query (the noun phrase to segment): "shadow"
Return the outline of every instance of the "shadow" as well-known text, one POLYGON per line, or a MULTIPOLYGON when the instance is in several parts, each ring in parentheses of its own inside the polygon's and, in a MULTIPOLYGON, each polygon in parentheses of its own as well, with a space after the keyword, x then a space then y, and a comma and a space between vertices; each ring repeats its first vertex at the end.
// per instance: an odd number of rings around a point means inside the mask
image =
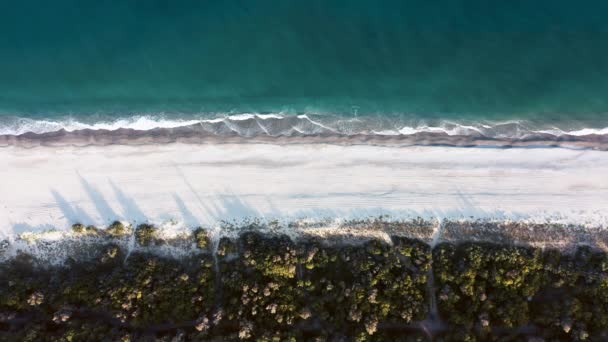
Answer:
POLYGON ((188 188, 196 198, 198 202, 200 209, 204 211, 209 211, 209 207, 206 207, 198 193, 195 191, 194 187, 190 182, 186 176, 179 167, 180 166, 174 165, 175 168, 180 177, 188 188))
POLYGON ((211 201, 210 201, 209 205, 203 204, 205 203, 200 203, 200 205, 203 211, 204 212, 210 217, 215 220, 218 221, 222 220, 221 215, 221 209, 216 204, 211 201))
POLYGON ((55 200, 58 206, 67 220, 68 220, 70 224, 78 223, 87 224, 92 224, 94 223, 93 219, 86 214, 80 207, 76 206, 72 207, 68 201, 57 191, 55 189, 51 189, 51 193, 55 200))
POLYGON ((17 224, 12 224, 13 234, 14 235, 19 235, 23 233, 33 233, 53 230, 55 228, 53 225, 47 224, 43 224, 35 226, 24 223, 15 223, 17 224))
POLYGON ((223 219, 227 218, 232 219, 259 218, 264 219, 264 215, 251 206, 244 202, 240 197, 233 194, 221 194, 216 196, 215 205, 215 212, 214 216, 217 218, 223 219))
MULTIPOLYGON (((245 202, 238 195, 222 193, 210 196, 204 203, 199 195, 195 195, 203 217, 210 220, 209 222, 231 221, 234 220, 239 221, 247 219, 266 219, 264 214, 245 202)), ((175 194, 174 198, 184 219, 190 222, 201 223, 186 206, 182 199, 175 194)))
POLYGON ((200 223, 199 221, 187 207, 184 202, 178 195, 174 193, 173 197, 178 207, 184 221, 184 223, 188 226, 193 227, 197 227, 201 224, 200 223))
POLYGON ((280 210, 275 204, 271 197, 270 196, 266 196, 265 199, 269 208, 268 214, 265 216, 269 216, 275 218, 281 217, 282 214, 280 210))
MULTIPOLYGON (((259 212, 241 200, 240 198, 233 194, 221 194, 217 195, 211 200, 205 203, 188 179, 179 166, 175 165, 176 171, 190 191, 195 197, 198 203, 199 209, 217 221, 225 220, 249 218, 263 216, 259 212)), ((193 219, 194 217, 188 210, 187 211, 193 219)))
POLYGON ((111 208, 101 193, 94 187, 89 183, 79 174, 78 175, 82 185, 95 206, 97 210, 101 216, 102 220, 108 221, 119 219, 119 217, 111 208))
POLYGON ((472 219, 475 218, 485 217, 486 213, 473 202, 473 197, 469 194, 464 194, 457 188, 456 192, 460 201, 462 205, 462 215, 472 219))
POLYGON ((149 221, 147 217, 132 198, 128 197, 115 183, 110 180, 108 180, 115 194, 118 201, 122 208, 123 213, 123 217, 127 219, 128 221, 136 223, 141 223, 149 221))

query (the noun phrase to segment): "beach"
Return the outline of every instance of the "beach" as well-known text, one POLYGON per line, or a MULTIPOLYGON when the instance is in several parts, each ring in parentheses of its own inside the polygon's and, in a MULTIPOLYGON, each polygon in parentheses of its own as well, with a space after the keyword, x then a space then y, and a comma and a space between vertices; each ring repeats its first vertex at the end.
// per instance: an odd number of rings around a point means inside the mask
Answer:
POLYGON ((0 333, 0 341, 499 341, 608 341, 608 64, 608 1, 434 1, 412 0, 288 1, 256 0, 212 1, 0 1, 0 333))
POLYGON ((222 222, 239 222, 251 218, 287 221, 307 219, 363 219, 383 215, 392 219, 480 219, 562 223, 600 227, 605 225, 608 206, 608 159, 602 151, 555 148, 464 148, 417 146, 406 147, 317 144, 190 144, 174 143, 133 146, 120 145, 77 147, 73 146, 24 148, 12 146, 3 148, 0 154, 0 208, 1 234, 6 237, 29 232, 68 230, 74 222, 104 226, 115 220, 138 224, 143 223, 164 224, 171 222, 181 227, 215 226, 222 222))

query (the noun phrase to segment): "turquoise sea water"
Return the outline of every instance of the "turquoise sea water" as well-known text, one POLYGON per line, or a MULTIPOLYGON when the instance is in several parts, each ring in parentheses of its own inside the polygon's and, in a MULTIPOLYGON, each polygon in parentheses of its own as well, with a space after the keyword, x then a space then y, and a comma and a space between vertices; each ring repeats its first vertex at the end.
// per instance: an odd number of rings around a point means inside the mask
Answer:
POLYGON ((47 1, 0 1, 0 125, 14 125, 17 118, 60 121, 69 119, 88 123, 105 122, 141 114, 168 120, 223 116, 227 113, 310 113, 346 117, 362 117, 369 121, 394 120, 404 124, 436 124, 445 120, 466 123, 518 120, 542 127, 553 126, 564 129, 601 128, 608 126, 608 1, 452 0, 439 1, 287 0, 214 0, 210 1, 128 0, 102 1, 65 0, 47 1))

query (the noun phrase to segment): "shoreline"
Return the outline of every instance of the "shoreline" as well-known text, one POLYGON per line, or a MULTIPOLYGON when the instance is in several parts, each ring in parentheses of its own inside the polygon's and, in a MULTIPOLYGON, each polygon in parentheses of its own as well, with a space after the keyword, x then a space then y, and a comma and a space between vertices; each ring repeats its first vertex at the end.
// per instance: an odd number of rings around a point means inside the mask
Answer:
POLYGON ((608 151, 608 135, 604 134, 570 135, 566 134, 556 135, 545 133, 536 133, 514 138, 490 137, 479 134, 460 135, 443 132, 419 132, 411 134, 386 135, 380 134, 342 134, 329 132, 317 133, 302 133, 294 132, 287 135, 270 135, 260 127, 250 136, 233 131, 229 128, 217 128, 217 133, 199 125, 192 125, 172 128, 155 128, 147 130, 139 130, 127 128, 113 130, 97 129, 85 129, 73 131, 60 130, 51 132, 39 133, 30 132, 17 135, 0 135, 0 147, 12 147, 31 148, 43 146, 56 147, 74 146, 76 147, 122 145, 133 146, 177 143, 186 144, 273 144, 277 145, 304 144, 329 144, 341 146, 366 145, 396 147, 421 146, 499 148, 552 148, 557 147, 575 149, 587 149, 608 151))

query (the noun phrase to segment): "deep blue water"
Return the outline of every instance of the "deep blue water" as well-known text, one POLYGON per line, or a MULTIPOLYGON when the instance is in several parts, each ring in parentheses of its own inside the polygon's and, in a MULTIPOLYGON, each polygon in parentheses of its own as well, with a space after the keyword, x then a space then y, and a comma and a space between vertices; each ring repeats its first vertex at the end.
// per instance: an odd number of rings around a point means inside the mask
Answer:
POLYGON ((65 0, 45 1, 0 1, 0 120, 17 117, 60 120, 69 117, 88 122, 101 121, 138 114, 161 114, 165 117, 216 116, 223 113, 274 112, 332 114, 418 122, 523 120, 533 123, 549 123, 561 127, 608 127, 608 1, 452 0, 439 1, 343 0, 239 0, 182 1, 176 0, 126 0, 104 1, 65 0))

